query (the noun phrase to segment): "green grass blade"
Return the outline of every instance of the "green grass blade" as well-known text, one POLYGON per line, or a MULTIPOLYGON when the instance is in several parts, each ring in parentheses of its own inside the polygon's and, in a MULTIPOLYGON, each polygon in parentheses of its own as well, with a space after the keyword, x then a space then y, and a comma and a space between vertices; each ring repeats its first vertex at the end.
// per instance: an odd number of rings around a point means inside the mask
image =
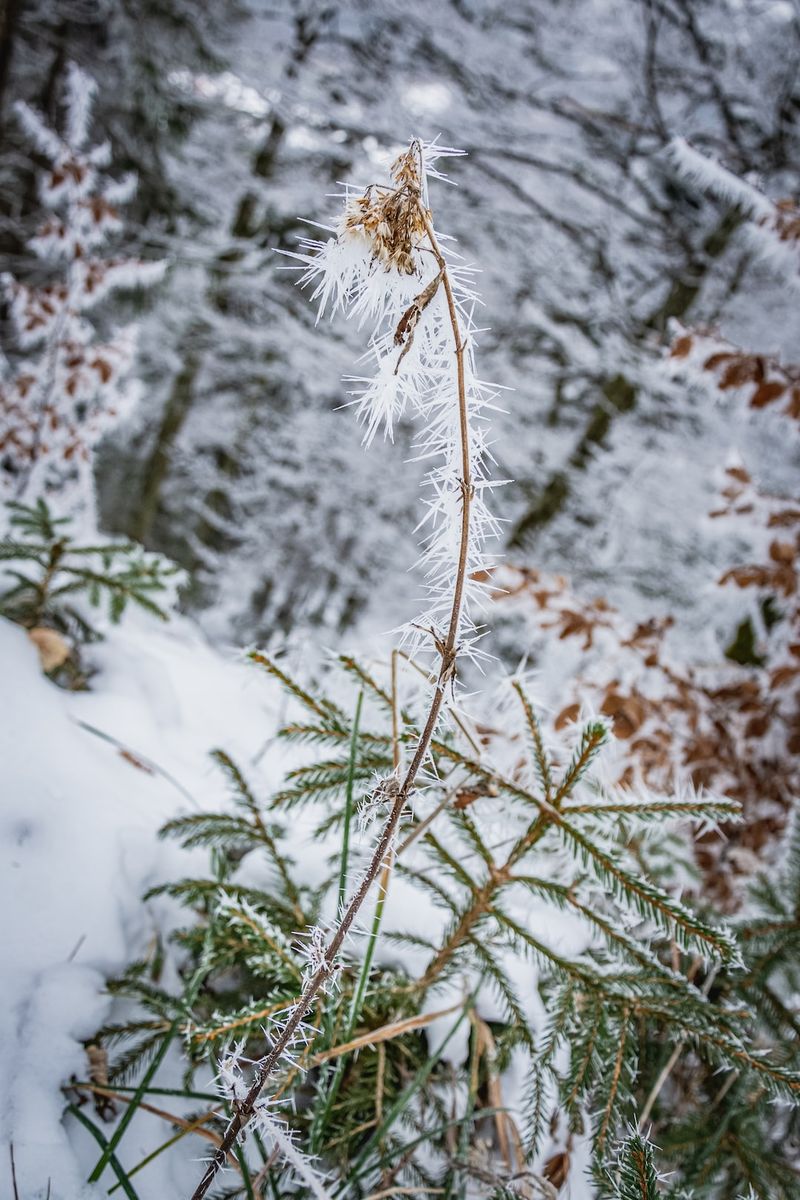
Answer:
POLYGON ((147 1069, 128 1106, 111 1138, 105 1145, 103 1152, 88 1179, 91 1184, 99 1181, 106 1167, 110 1163, 116 1148, 119 1144, 143 1099, 148 1086, 164 1059, 171 1043, 179 1029, 180 1021, 179 1016, 172 1023, 147 1069))
POLYGON ((346 896, 348 857, 353 810, 353 800, 355 769, 359 727, 363 700, 363 690, 359 692, 356 706, 350 743, 348 770, 345 799, 345 809, 340 870, 338 889, 338 901, 337 912, 342 912, 346 896))
POLYGON ((103 1150, 105 1160, 117 1176, 118 1182, 117 1186, 121 1187, 129 1200, 138 1200, 138 1196, 131 1183, 129 1177, 114 1154, 109 1142, 98 1127, 74 1104, 69 1104, 66 1110, 87 1129, 103 1150))
POLYGON ((166 1033, 158 1050, 150 1063, 113 1135, 106 1145, 98 1161, 88 1179, 89 1184, 98 1182, 126 1131, 148 1088, 161 1065, 171 1044, 179 1030, 184 1017, 189 1014, 207 970, 206 964, 210 947, 210 924, 206 934, 205 946, 197 969, 191 978, 185 990, 181 1005, 181 1012, 176 1016, 166 1033))

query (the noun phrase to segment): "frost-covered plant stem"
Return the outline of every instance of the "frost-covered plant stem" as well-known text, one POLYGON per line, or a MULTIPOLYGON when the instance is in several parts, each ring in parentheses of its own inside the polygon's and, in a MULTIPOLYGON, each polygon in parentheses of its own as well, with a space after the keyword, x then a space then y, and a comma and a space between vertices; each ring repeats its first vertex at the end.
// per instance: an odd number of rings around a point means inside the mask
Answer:
POLYGON ((398 824, 427 753, 440 716, 448 683, 453 680, 467 573, 471 530, 471 504, 474 493, 471 462, 470 429, 464 361, 465 346, 447 263, 436 238, 428 211, 423 203, 420 188, 408 182, 406 186, 425 230, 430 249, 439 269, 436 291, 440 286, 444 292, 453 339, 460 442, 461 476, 459 481, 462 505, 459 543, 449 620, 445 637, 435 640, 440 662, 426 719, 408 767, 394 795, 392 806, 368 866, 325 951, 324 962, 309 979, 269 1053, 256 1065, 254 1080, 245 1097, 236 1103, 234 1115, 191 1200, 202 1200, 241 1134, 253 1117, 261 1092, 300 1028, 316 997, 334 972, 338 953, 390 852, 398 824))
MULTIPOLYGON (((446 680, 442 677, 450 671, 455 662, 456 644, 463 600, 470 535, 470 518, 473 489, 470 454, 469 417, 467 405, 464 363, 464 349, 454 296, 445 260, 438 245, 430 219, 426 211, 422 209, 425 226, 430 245, 440 270, 440 278, 446 299, 455 345, 456 368, 462 475, 460 483, 462 491, 462 512, 458 562, 450 621, 446 641, 441 653, 442 657, 438 693, 446 680)), ((438 712, 438 708, 434 717, 434 725, 438 712)))

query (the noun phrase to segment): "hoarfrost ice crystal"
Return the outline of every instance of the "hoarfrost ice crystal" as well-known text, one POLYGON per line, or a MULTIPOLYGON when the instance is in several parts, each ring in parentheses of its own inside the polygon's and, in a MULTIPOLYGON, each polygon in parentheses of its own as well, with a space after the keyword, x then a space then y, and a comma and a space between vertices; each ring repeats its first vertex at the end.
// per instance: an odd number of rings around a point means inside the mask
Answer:
POLYGON ((474 273, 453 250, 449 239, 434 232, 427 204, 427 177, 445 179, 435 163, 462 152, 417 141, 391 165, 391 185, 372 184, 362 190, 345 185, 343 214, 327 240, 303 239, 301 252, 289 255, 304 264, 300 285, 312 285, 319 316, 341 313, 372 328, 363 361, 369 369, 349 377, 353 408, 364 429, 364 444, 368 446, 380 430, 392 440, 397 423, 410 416, 416 423, 415 458, 430 465, 425 480, 425 512, 419 524, 425 585, 424 612, 402 629, 402 644, 413 654, 441 655, 440 641, 449 620, 459 562, 464 506, 469 501, 469 538, 456 640, 460 653, 476 655, 480 616, 485 604, 484 583, 490 563, 485 542, 499 531, 486 503, 486 493, 494 486, 487 474, 491 456, 485 425, 487 412, 496 399, 497 389, 477 378, 474 359, 476 341, 474 273), (469 477, 463 471, 463 434, 454 357, 460 348, 467 410, 469 477), (460 330, 461 346, 454 346, 454 318, 460 330), (450 290, 442 284, 445 262, 450 290))

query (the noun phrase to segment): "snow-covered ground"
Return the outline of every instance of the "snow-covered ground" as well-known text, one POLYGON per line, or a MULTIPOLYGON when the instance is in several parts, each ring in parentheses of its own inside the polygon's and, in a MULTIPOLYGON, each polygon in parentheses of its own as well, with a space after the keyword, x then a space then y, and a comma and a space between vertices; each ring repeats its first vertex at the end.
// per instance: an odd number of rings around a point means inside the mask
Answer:
MULTIPOLYGON (((0 619, 0 856, 0 904, 6 916, 0 934, 3 982, 0 1012, 0 1144, 13 1147, 20 1200, 43 1196, 77 1198, 97 1153, 97 1145, 70 1119, 62 1124, 63 1082, 88 1076, 84 1045, 106 1018, 111 1004, 103 982, 143 952, 160 922, 169 920, 164 902, 141 904, 142 893, 151 885, 185 871, 189 853, 155 836, 162 822, 193 805, 219 805, 224 786, 207 753, 217 745, 249 765, 274 732, 282 702, 273 684, 249 666, 209 649, 190 622, 175 617, 166 628, 153 619, 133 615, 90 652, 97 669, 90 692, 70 693, 58 689, 41 672, 35 647, 21 628, 0 619)), ((166 1179, 159 1166, 143 1183, 140 1196, 165 1196, 166 1179)), ((0 1166, 0 1197, 14 1195, 8 1161, 0 1166)), ((261 758, 260 779, 265 782, 274 754, 261 758)), ((132 1162, 143 1155, 140 1146, 131 1144, 132 1162)))

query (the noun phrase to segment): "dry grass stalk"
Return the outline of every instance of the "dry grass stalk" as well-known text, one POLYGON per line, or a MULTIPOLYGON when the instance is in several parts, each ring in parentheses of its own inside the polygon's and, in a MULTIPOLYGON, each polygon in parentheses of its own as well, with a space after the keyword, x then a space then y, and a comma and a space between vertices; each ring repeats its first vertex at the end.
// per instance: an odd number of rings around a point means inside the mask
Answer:
POLYGON ((453 1014, 463 1008, 460 1002, 445 1009, 421 1014, 380 1027, 345 1043, 314 1055, 310 1062, 314 1065, 329 1061, 349 1052, 369 1046, 376 1046, 413 1030, 424 1026, 442 1017, 453 1014))

